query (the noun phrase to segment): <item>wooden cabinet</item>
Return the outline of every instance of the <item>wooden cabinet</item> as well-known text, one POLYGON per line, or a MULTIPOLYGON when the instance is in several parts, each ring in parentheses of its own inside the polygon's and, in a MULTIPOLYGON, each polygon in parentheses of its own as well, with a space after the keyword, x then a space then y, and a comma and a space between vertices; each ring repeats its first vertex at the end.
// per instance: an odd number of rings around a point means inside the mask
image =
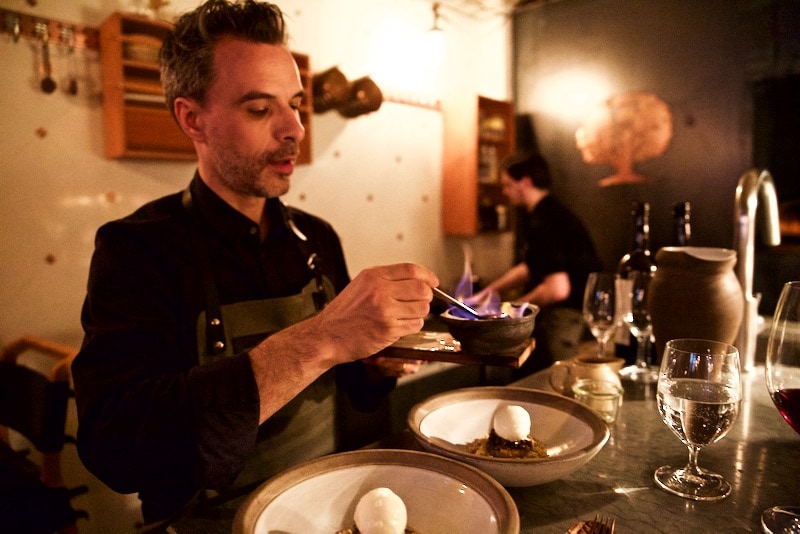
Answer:
MULTIPOLYGON (((102 24, 100 31, 100 50, 102 73, 105 153, 108 158, 137 158, 191 160, 196 158, 193 144, 176 123, 166 107, 159 71, 159 49, 164 37, 171 27, 171 23, 134 14, 116 12, 102 24)), ((298 164, 311 162, 310 144, 311 134, 311 78, 308 55, 295 54, 307 98, 299 112, 307 133, 301 147, 301 154, 298 164)))
POLYGON ((511 219, 513 211, 508 205, 500 186, 500 163, 515 151, 515 117, 512 103, 490 99, 472 94, 449 96, 442 104, 444 123, 442 213, 443 231, 446 235, 473 236, 479 233, 511 230, 511 219))
POLYGON ((300 78, 304 91, 304 98, 301 104, 299 112, 301 121, 305 129, 305 136, 300 145, 300 154, 297 160, 297 164, 309 164, 312 160, 311 142, 312 136, 312 123, 311 119, 313 112, 313 102, 312 75, 309 56, 294 52, 293 55, 298 67, 300 78))
POLYGON ((102 25, 100 31, 100 50, 103 86, 103 99, 105 154, 110 158, 195 159, 195 153, 192 143, 175 122, 165 105, 159 70, 159 47, 171 25, 167 22, 136 15, 118 12, 111 15, 102 25))

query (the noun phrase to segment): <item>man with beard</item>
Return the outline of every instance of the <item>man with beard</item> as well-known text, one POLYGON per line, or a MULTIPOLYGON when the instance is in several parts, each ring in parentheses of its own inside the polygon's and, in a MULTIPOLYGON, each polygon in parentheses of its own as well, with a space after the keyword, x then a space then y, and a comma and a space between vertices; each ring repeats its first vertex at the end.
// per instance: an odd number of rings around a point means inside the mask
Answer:
POLYGON ((179 18, 164 42, 161 54, 162 76, 168 106, 183 131, 192 139, 198 158, 196 174, 186 190, 151 202, 125 218, 105 224, 98 230, 82 317, 85 341, 72 366, 79 417, 78 445, 80 457, 89 470, 119 493, 139 492, 146 523, 177 517, 215 490, 227 494, 246 489, 294 463, 337 450, 334 420, 337 390, 347 392, 354 405, 368 410, 395 385, 396 377, 417 370, 419 363, 372 356, 402 336, 421 330, 438 279, 429 269, 409 263, 366 269, 350 281, 337 234, 324 220, 282 204, 278 198, 287 192, 304 131, 297 110, 304 96, 294 59, 287 48, 283 17, 277 6, 251 1, 231 5, 227 0, 211 0, 179 18))

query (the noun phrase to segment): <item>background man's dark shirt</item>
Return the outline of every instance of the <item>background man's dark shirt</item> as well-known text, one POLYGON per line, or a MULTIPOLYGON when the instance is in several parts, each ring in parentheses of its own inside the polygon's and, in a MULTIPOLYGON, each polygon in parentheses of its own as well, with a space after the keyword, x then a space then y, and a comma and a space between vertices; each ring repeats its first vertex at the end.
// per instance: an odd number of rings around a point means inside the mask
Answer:
POLYGON ((588 273, 602 269, 593 244, 585 227, 578 217, 551 195, 546 195, 522 220, 522 234, 525 243, 524 260, 528 267, 531 276, 527 292, 538 285, 547 275, 564 270, 569 276, 571 291, 566 301, 557 305, 581 310, 583 295, 588 273))

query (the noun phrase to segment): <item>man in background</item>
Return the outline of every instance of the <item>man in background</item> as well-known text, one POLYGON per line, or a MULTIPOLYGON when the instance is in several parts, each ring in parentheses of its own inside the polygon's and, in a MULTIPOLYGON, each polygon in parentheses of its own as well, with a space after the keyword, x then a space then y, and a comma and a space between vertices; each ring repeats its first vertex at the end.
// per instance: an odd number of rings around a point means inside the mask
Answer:
POLYGON ((473 297, 473 301, 480 301, 492 292, 508 296, 518 302, 529 302, 540 307, 534 330, 536 345, 533 353, 520 370, 520 374, 528 374, 548 366, 554 361, 574 356, 586 329, 581 313, 583 294, 588 273, 602 269, 592 241, 583 224, 577 216, 551 194, 551 176, 548 165, 540 154, 512 156, 502 163, 501 180, 503 193, 512 205, 522 208, 518 234, 522 241, 522 261, 488 285, 473 297))

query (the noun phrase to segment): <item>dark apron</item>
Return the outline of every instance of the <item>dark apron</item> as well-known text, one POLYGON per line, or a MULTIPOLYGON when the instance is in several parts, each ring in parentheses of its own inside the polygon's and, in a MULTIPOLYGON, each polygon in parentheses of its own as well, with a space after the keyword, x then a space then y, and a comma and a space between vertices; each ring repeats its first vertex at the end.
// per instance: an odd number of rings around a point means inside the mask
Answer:
MULTIPOLYGON (((195 239, 195 245, 203 272, 207 309, 200 313, 197 322, 197 342, 200 365, 204 365, 250 349, 271 334, 314 315, 336 294, 330 279, 320 273, 316 253, 307 254, 312 279, 299 293, 291 296, 219 305, 216 289, 210 270, 208 251, 201 239, 195 239)), ((335 404, 335 387, 334 372, 330 369, 260 426, 256 446, 230 490, 247 489, 292 465, 336 451, 335 404)), ((307 239, 296 227, 286 213, 288 225, 296 235, 301 252, 307 252, 307 239)), ((188 211, 192 212, 191 197, 186 189, 183 200, 188 211)))

